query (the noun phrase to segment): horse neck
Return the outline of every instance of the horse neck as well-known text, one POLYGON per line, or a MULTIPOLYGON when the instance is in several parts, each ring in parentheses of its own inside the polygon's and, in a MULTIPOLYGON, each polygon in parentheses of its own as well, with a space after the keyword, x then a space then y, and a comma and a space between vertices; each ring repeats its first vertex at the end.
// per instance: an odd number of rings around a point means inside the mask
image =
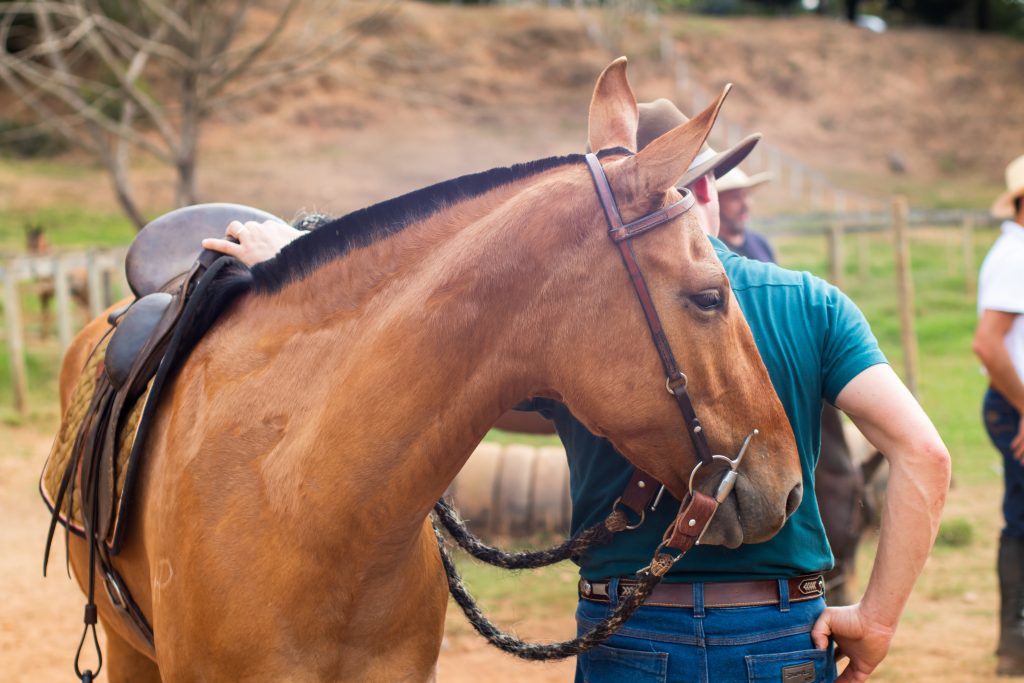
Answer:
POLYGON ((350 495, 338 497, 372 505, 380 520, 406 521, 414 530, 497 418, 543 382, 545 340, 538 327, 554 317, 554 297, 538 296, 551 282, 552 263, 566 249, 566 226, 537 221, 516 222, 523 212, 522 202, 530 202, 533 216, 566 214, 565 203, 543 196, 524 196, 508 188, 462 203, 320 269, 256 307, 280 325, 302 331, 280 352, 314 359, 307 372, 309 409, 316 417, 315 442, 304 465, 314 469, 342 470, 330 478, 351 488, 350 495))

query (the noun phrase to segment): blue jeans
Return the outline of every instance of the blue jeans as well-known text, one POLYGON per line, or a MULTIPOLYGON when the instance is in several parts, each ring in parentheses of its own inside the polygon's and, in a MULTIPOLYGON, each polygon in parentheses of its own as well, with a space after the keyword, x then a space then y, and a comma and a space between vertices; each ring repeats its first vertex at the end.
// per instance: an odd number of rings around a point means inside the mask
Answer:
POLYGON ((1018 538, 1024 538, 1024 466, 1014 458, 1009 445, 1016 435, 1020 424, 1020 413, 999 393, 990 387, 983 400, 983 418, 987 433, 994 446, 1002 453, 1004 464, 1004 488, 1003 509, 1005 524, 1002 535, 1018 538))
MULTIPOLYGON (((832 645, 826 650, 815 650, 810 637, 811 627, 825 606, 823 599, 768 606, 733 608, 703 608, 703 584, 694 584, 694 609, 641 606, 621 629, 607 641, 577 658, 575 683, 830 683, 835 680, 836 670, 832 645)), ((586 632, 610 613, 612 605, 580 599, 577 611, 578 633, 586 632)), ((609 593, 616 596, 618 586, 609 586, 609 593)))

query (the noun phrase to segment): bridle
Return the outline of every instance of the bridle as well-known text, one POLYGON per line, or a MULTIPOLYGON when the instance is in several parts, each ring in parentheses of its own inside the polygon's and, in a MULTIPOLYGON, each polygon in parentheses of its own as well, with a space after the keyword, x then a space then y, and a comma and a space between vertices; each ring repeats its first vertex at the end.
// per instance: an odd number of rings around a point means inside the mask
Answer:
POLYGON ((641 305, 655 346, 666 374, 665 387, 674 398, 686 422, 689 434, 700 463, 710 465, 713 457, 702 426, 694 408, 687 389, 688 377, 679 367, 653 302, 649 288, 637 261, 632 241, 636 237, 673 219, 682 215, 694 206, 695 200, 693 193, 684 188, 680 190, 683 194, 681 199, 629 223, 624 223, 606 175, 596 155, 589 152, 585 158, 609 227, 609 235, 618 248, 630 277, 635 292, 641 305))
MULTIPOLYGON (((665 387, 673 397, 682 415, 697 456, 697 461, 689 477, 688 493, 675 523, 668 528, 658 552, 669 546, 685 552, 700 541, 714 514, 731 492, 738 476, 737 471, 752 438, 759 432, 755 428, 745 439, 736 458, 713 454, 688 392, 688 377, 680 368, 666 335, 648 286, 638 263, 632 242, 635 238, 682 215, 694 206, 695 198, 688 189, 680 188, 683 195, 680 200, 628 223, 624 223, 609 182, 597 155, 588 152, 585 159, 608 224, 609 236, 617 246, 646 319, 647 324, 666 376, 665 387), (710 465, 716 460, 726 463, 729 469, 719 483, 713 498, 694 489, 695 476, 701 467, 710 465)), ((634 483, 638 480, 635 475, 620 500, 633 499, 629 507, 641 515, 653 497, 655 507, 665 487, 647 474, 646 481, 639 482, 646 491, 638 494, 634 483), (656 496, 651 482, 660 485, 656 496)), ((673 558, 673 563, 681 558, 681 554, 673 558)))

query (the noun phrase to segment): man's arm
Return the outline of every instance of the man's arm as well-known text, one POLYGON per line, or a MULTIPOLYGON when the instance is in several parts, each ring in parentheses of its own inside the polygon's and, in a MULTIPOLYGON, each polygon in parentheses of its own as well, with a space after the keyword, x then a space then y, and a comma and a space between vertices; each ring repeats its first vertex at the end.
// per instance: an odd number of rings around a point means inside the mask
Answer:
POLYGON ((852 606, 826 608, 811 631, 816 647, 826 648, 829 634, 835 639, 840 655, 850 657, 850 663, 838 681, 865 681, 886 655, 908 597, 934 543, 950 478, 950 457, 933 424, 888 364, 870 366, 853 378, 838 395, 836 405, 850 416, 869 441, 886 456, 890 464, 890 474, 876 558, 866 590, 860 602, 852 606))
POLYGON ((1018 460, 1024 462, 1024 384, 1018 374, 1005 345, 1005 338, 1019 314, 1015 313, 985 309, 979 321, 973 344, 973 350, 985 367, 993 387, 1009 401, 1022 416, 1017 433, 1011 444, 1011 449, 1018 460))

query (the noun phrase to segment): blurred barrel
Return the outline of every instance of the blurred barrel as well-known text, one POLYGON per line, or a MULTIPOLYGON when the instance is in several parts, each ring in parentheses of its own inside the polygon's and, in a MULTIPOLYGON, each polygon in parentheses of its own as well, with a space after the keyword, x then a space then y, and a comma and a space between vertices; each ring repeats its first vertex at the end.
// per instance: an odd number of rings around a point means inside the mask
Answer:
POLYGON ((519 444, 502 445, 484 442, 475 450, 447 492, 472 531, 486 538, 526 537, 542 533, 565 535, 569 531, 571 508, 565 452, 561 447, 535 447, 519 444))

